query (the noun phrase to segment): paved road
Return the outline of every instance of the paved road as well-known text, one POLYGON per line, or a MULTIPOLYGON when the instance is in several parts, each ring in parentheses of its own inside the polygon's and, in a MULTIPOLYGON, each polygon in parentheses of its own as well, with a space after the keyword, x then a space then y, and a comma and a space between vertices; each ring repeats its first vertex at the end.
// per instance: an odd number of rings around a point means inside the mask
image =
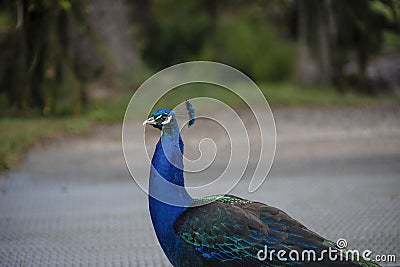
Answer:
MULTIPOLYGON (((146 196, 133 181, 125 166, 121 150, 120 125, 98 127, 94 135, 84 137, 63 139, 32 149, 19 167, 0 178, 0 266, 169 266, 153 234, 147 209, 146 196)), ((312 229, 331 239, 346 238, 351 248, 369 249, 378 254, 394 254, 400 260, 400 107, 391 107, 319 109, 284 109, 275 111, 278 134, 278 143, 276 159, 268 179, 255 194, 246 194, 247 182, 245 178, 234 190, 234 194, 265 202, 283 209, 312 229)), ((214 173, 220 172, 217 161, 214 173)), ((143 166, 143 173, 147 172, 149 166, 143 166)))

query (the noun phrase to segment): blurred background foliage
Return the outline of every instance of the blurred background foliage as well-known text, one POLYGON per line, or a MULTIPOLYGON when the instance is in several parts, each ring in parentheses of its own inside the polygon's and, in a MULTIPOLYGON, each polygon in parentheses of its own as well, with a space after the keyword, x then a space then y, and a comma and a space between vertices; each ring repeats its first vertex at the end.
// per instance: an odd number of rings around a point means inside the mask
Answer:
POLYGON ((89 89, 100 90, 93 95, 113 94, 117 87, 135 87, 153 72, 177 63, 190 60, 208 60, 219 61, 237 67, 258 82, 288 82, 293 84, 317 86, 333 86, 341 92, 355 91, 371 94, 393 91, 399 93, 399 81, 381 74, 388 70, 399 77, 400 21, 400 0, 305 0, 235 1, 135 0, 100 1, 88 0, 0 0, 0 27, 0 101, 3 113, 19 114, 35 112, 41 115, 63 115, 80 114, 93 97, 89 89))
MULTIPOLYGON (((129 98, 140 83, 157 71, 177 63, 193 60, 209 60, 222 62, 238 68, 258 83, 272 106, 303 105, 340 105, 373 103, 378 101, 399 103, 400 83, 400 0, 256 0, 252 1, 236 0, 174 0, 0 0, 0 140, 6 140, 14 119, 16 128, 21 128, 20 120, 27 118, 25 124, 48 118, 50 123, 68 131, 70 123, 55 123, 54 120, 81 119, 90 123, 101 121, 121 121, 129 98)), ((192 86, 190 90, 204 96, 214 90, 205 86, 192 86)), ((34 133, 38 137, 47 135, 46 127, 41 127, 42 134, 34 133)), ((11 150, 2 145, 5 156, 11 150)), ((72 132, 78 132, 85 127, 76 127, 72 132)), ((230 94, 218 93, 222 99, 230 94)), ((76 126, 88 124, 75 122, 76 126)), ((22 134, 17 140, 25 140, 22 134)))

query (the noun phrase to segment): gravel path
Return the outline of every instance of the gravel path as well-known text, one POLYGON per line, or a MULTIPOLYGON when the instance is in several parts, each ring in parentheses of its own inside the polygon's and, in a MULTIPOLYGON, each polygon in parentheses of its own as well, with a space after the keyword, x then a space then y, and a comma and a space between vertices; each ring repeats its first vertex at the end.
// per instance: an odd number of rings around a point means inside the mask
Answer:
MULTIPOLYGON (((153 234, 147 208, 146 196, 133 181, 126 168, 121 150, 120 125, 97 127, 96 133, 90 136, 60 140, 31 150, 22 164, 16 169, 1 176, 0 180, 0 266, 170 266, 153 234)), ((260 201, 279 207, 315 231, 333 240, 345 238, 351 248, 368 249, 377 254, 394 254, 400 263, 400 106, 394 106, 365 108, 305 109, 298 108, 274 110, 277 125, 278 141, 276 158, 268 179, 255 194, 246 193, 247 184, 244 178, 234 190, 234 194, 260 201)), ((148 172, 148 166, 143 166, 143 173, 148 172)), ((214 172, 218 173, 218 166, 214 172)))

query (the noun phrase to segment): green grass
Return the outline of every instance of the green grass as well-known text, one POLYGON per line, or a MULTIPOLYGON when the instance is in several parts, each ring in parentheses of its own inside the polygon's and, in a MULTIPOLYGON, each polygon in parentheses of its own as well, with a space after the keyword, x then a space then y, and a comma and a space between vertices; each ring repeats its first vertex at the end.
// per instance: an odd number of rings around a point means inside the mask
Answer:
POLYGON ((261 84, 260 87, 267 99, 270 105, 273 107, 302 106, 360 106, 386 104, 400 104, 400 96, 391 94, 371 95, 366 95, 353 92, 349 92, 343 94, 339 92, 332 87, 301 87, 291 84, 261 84))
MULTIPOLYGON (((122 92, 117 95, 101 100, 92 101, 82 115, 75 117, 62 117, 54 118, 32 117, 28 118, 18 117, 12 117, 0 118, 0 172, 12 168, 21 158, 25 151, 40 140, 53 137, 63 133, 70 133, 75 134, 90 133, 93 125, 97 123, 105 123, 122 122, 125 110, 132 94, 128 92, 122 92)), ((400 96, 387 95, 371 96, 362 95, 354 93, 340 94, 332 88, 328 87, 317 88, 313 87, 301 87, 289 84, 267 84, 263 83, 260 87, 272 108, 292 106, 359 106, 385 104, 400 104, 400 96)), ((169 93, 157 104, 155 108, 164 107, 171 108, 189 98, 201 96, 206 96, 217 98, 230 105, 239 106, 244 104, 239 98, 223 89, 212 85, 194 84, 175 89, 169 93)))
POLYGON ((127 107, 131 97, 132 97, 132 93, 124 91, 110 98, 92 101, 89 105, 83 116, 92 121, 97 122, 107 123, 122 122, 125 113, 126 107, 127 107))
POLYGON ((15 165, 18 162, 25 151, 39 140, 55 136, 62 133, 71 133, 75 134, 88 133, 90 130, 92 125, 91 121, 83 118, 5 118, 0 120, 0 171, 8 169, 15 165))
POLYGON ((0 118, 0 172, 11 168, 18 163, 26 151, 40 140, 54 137, 63 134, 85 134, 90 133, 94 124, 99 123, 105 123, 122 122, 125 109, 130 99, 131 95, 125 92, 118 95, 102 100, 92 101, 82 115, 78 116, 52 117, 10 117, 0 118))
MULTIPOLYGON (((267 83, 262 83, 258 86, 266 98, 269 104, 273 108, 299 106, 351 106, 360 106, 382 104, 400 104, 400 97, 392 94, 370 95, 359 94, 355 92, 341 93, 336 90, 332 87, 302 87, 288 83, 271 84, 267 83)), ((245 104, 238 96, 224 88, 215 85, 203 84, 191 84, 176 88, 165 95, 157 104, 155 108, 160 108, 164 107, 171 108, 189 98, 205 96, 218 99, 232 106, 241 106, 245 104)), ((255 98, 250 100, 255 103, 261 99, 255 98)))

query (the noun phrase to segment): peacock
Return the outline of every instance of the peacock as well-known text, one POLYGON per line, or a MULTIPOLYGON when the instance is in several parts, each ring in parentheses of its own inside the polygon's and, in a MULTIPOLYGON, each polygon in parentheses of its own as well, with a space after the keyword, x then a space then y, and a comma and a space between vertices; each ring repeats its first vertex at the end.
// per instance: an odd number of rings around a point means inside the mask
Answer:
MULTIPOLYGON (((324 251, 335 249, 337 255, 342 255, 350 254, 344 249, 338 249, 337 244, 324 238, 310 230, 281 210, 277 208, 231 195, 219 195, 196 199, 192 198, 185 188, 183 170, 183 156, 184 146, 174 111, 166 109, 158 109, 142 125, 148 124, 162 131, 151 162, 148 199, 151 218, 157 238, 164 252, 173 266, 318 266, 356 266, 375 267, 379 265, 363 259, 355 260, 351 258, 333 261, 328 257, 317 258, 324 251), (310 257, 295 257, 304 251, 315 251, 317 259, 310 257), (292 257, 287 257, 292 250, 299 254, 293 253, 292 257)), ((186 105, 190 118, 188 127, 195 123, 194 108, 187 100, 186 105)))

